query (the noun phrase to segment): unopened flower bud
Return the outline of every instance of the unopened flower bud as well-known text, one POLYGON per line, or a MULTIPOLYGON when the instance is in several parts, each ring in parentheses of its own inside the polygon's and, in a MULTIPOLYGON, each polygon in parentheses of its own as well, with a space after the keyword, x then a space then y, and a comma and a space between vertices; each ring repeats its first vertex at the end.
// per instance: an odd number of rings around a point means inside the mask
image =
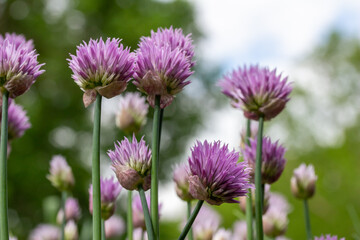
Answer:
POLYGON ((76 223, 72 220, 68 221, 65 227, 65 240, 78 240, 78 229, 76 223))
MULTIPOLYGON (((263 210, 263 214, 265 214, 269 206, 270 189, 270 185, 266 184, 265 183, 264 194, 263 210)), ((246 196, 239 198, 240 206, 241 211, 245 214, 246 214, 246 196)), ((252 203, 252 211, 254 217, 255 215, 255 189, 251 189, 252 203)))
MULTIPOLYGON (((66 221, 73 220, 77 221, 78 220, 80 219, 81 213, 81 212, 78 201, 74 198, 71 197, 67 198, 65 205, 66 221)), ((60 209, 57 216, 57 220, 58 224, 60 224, 62 223, 64 214, 62 209, 60 209)))
POLYGON ((64 157, 60 155, 56 155, 51 159, 50 166, 50 173, 47 177, 54 187, 58 189, 60 191, 70 191, 71 189, 74 185, 74 179, 72 171, 70 167, 67 163, 64 157))
POLYGON ((125 223, 123 219, 119 217, 114 215, 107 220, 105 222, 105 234, 106 238, 112 238, 121 236, 125 231, 125 223))
POLYGON ((314 168, 310 163, 307 167, 305 164, 301 164, 298 168, 294 170, 293 175, 291 179, 291 190, 294 196, 300 199, 306 199, 310 198, 314 195, 315 191, 315 184, 317 180, 317 176, 315 174, 314 168))
POLYGON ((176 184, 176 187, 175 185, 177 195, 183 200, 186 201, 190 201, 194 199, 189 192, 189 169, 188 165, 184 164, 182 164, 176 166, 173 173, 173 179, 176 184))

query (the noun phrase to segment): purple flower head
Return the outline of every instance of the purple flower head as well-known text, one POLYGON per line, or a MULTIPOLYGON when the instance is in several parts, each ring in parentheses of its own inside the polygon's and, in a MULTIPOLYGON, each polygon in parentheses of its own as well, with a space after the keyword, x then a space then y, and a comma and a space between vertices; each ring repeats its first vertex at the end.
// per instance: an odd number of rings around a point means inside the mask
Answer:
POLYGON ((291 209, 289 204, 285 198, 282 195, 274 193, 271 193, 269 200, 269 207, 267 211, 263 216, 263 223, 264 233, 268 236, 274 238, 278 236, 280 236, 284 234, 287 228, 288 223, 288 219, 287 217, 290 210, 291 209))
POLYGON ((60 238, 60 229, 55 226, 47 224, 39 224, 30 234, 29 240, 59 240, 60 238))
POLYGON ((67 222, 65 228, 65 239, 68 240, 78 240, 79 237, 78 230, 76 223, 75 224, 74 220, 71 220, 67 222))
POLYGON ((125 231, 125 223, 123 219, 117 216, 114 215, 105 221, 105 235, 107 239, 121 236, 125 231))
POLYGON ((52 183, 52 185, 60 191, 70 191, 74 184, 75 183, 73 175, 72 170, 68 164, 67 164, 66 160, 63 156, 59 155, 54 155, 56 156, 53 156, 50 162, 50 173, 51 174, 47 175, 48 180, 52 183))
MULTIPOLYGON (((109 219, 114 213, 115 212, 116 200, 122 189, 122 188, 112 177, 108 179, 102 178, 100 178, 100 182, 101 202, 101 217, 105 220, 109 219)), ((93 189, 92 185, 90 185, 89 192, 89 208, 91 215, 93 211, 93 189)))
POLYGON ((210 207, 209 207, 205 205, 200 209, 200 211, 194 222, 192 227, 193 229, 194 239, 212 239, 212 238, 218 229, 220 225, 221 221, 221 218, 219 214, 214 210, 210 207))
MULTIPOLYGON (((262 176, 262 183, 271 184, 278 180, 282 173, 284 169, 286 161, 284 157, 285 152, 285 148, 276 141, 274 144, 269 137, 264 137, 262 145, 262 170, 261 168, 262 176)), ((253 169, 251 173, 252 179, 254 179, 254 173, 256 158, 256 149, 257 143, 256 139, 250 139, 250 146, 245 146, 245 149, 242 150, 242 154, 245 161, 253 169)))
POLYGON ((121 43, 121 40, 115 38, 111 39, 109 38, 104 42, 102 38, 94 40, 92 38, 88 43, 84 42, 77 47, 76 55, 70 54, 71 59, 67 59, 70 67, 73 72, 72 78, 74 79, 76 84, 85 92, 83 98, 85 108, 95 101, 97 93, 107 98, 111 98, 121 93, 126 89, 127 83, 133 75, 134 57, 129 48, 125 48, 121 43))
MULTIPOLYGON (((269 206, 270 190, 270 186, 269 184, 265 184, 264 191, 263 211, 263 214, 265 214, 269 206)), ((241 211, 245 214, 246 214, 246 200, 247 196, 244 196, 239 198, 240 206, 241 211)), ((252 203, 252 211, 254 217, 255 215, 255 189, 251 189, 252 203)))
POLYGON ((19 138, 23 136, 25 131, 31 127, 28 116, 26 115, 26 111, 24 110, 22 106, 16 104, 12 101, 9 102, 8 113, 8 137, 9 141, 13 140, 14 139, 19 138))
POLYGON ((223 78, 218 84, 221 88, 223 93, 230 98, 231 98, 233 107, 243 109, 245 117, 255 120, 258 120, 260 116, 264 116, 265 120, 269 120, 278 115, 284 108, 289 99, 289 95, 293 88, 287 83, 287 77, 283 77, 281 74, 277 74, 276 69, 271 70, 266 67, 260 67, 257 65, 252 65, 249 67, 245 66, 239 68, 223 78))
MULTIPOLYGON (((72 197, 68 197, 65 204, 65 209, 66 221, 73 220, 77 221, 78 220, 80 219, 81 215, 81 210, 79 205, 78 200, 72 197)), ((60 225, 62 222, 64 214, 62 209, 60 209, 57 216, 57 221, 60 225)))
POLYGON ((176 165, 174 170, 173 173, 173 179, 176 184, 176 192, 177 194, 182 200, 187 201, 193 200, 193 198, 189 192, 189 171, 190 173, 189 166, 185 163, 181 163, 183 164, 176 165))
POLYGON ((235 203, 239 202, 233 198, 244 196, 247 194, 247 189, 252 188, 252 184, 249 183, 250 171, 246 164, 242 162, 238 163, 239 153, 234 151, 229 151, 228 145, 221 145, 220 141, 209 143, 206 141, 202 143, 198 141, 192 149, 192 153, 188 160, 190 169, 189 186, 189 192, 195 199, 204 200, 213 205, 219 205, 225 202, 230 203, 235 203))
POLYGON ((138 143, 134 133, 132 141, 131 143, 126 137, 120 143, 119 140, 115 146, 115 151, 109 150, 108 155, 112 162, 112 168, 116 175, 119 182, 125 189, 130 190, 137 190, 140 185, 146 191, 150 189, 151 183, 151 151, 145 143, 143 136, 138 143))
POLYGON ((131 93, 133 92, 129 92, 120 97, 119 106, 119 110, 116 115, 116 123, 117 127, 124 131, 126 134, 137 133, 141 128, 141 127, 145 125, 149 106, 146 103, 146 99, 140 95, 141 94, 137 92, 131 93))
POLYGON ((247 225, 245 221, 236 221, 233 226, 233 230, 234 234, 233 235, 233 239, 231 240, 246 240, 247 238, 247 225))
POLYGON ((148 100, 151 106, 154 106, 155 102, 155 96, 160 94, 161 98, 160 107, 164 108, 170 104, 173 100, 175 95, 181 91, 184 87, 191 82, 186 79, 193 74, 191 67, 195 64, 192 62, 193 52, 193 48, 190 35, 184 36, 181 29, 160 29, 156 32, 152 32, 150 37, 142 37, 136 52, 136 60, 134 78, 134 83, 138 88, 141 91, 148 95, 148 100))
POLYGON ((301 164, 299 167, 294 170, 293 175, 291 179, 291 189, 294 196, 300 199, 306 199, 310 198, 314 195, 315 191, 315 184, 317 180, 317 176, 315 174, 314 168, 310 163, 307 167, 305 164, 301 164))
POLYGON ((26 41, 23 36, 18 36, 14 34, 6 34, 4 39, 1 35, 0 46, 0 89, 3 91, 8 91, 11 98, 14 98, 26 92, 35 81, 38 76, 42 74, 45 71, 39 69, 45 64, 39 64, 37 60, 38 55, 34 49, 33 51, 32 41, 26 41))
MULTIPOLYGON (((132 206, 133 222, 134 228, 141 228, 144 230, 146 230, 145 221, 143 210, 141 202, 140 195, 138 194, 136 195, 135 195, 133 199, 132 206)), ((149 210, 150 210, 150 197, 147 193, 145 196, 149 210)), ((160 213, 162 206, 161 204, 158 205, 159 209, 159 216, 160 218, 160 213)))
MULTIPOLYGON (((339 236, 334 235, 332 236, 329 234, 325 236, 323 235, 322 235, 319 237, 315 237, 315 240, 338 240, 338 237, 339 236)), ((339 240, 345 240, 345 238, 340 238, 339 240)))
POLYGON ((33 40, 26 40, 26 39, 22 34, 18 35, 15 33, 5 33, 5 36, 0 35, 0 46, 6 39, 9 41, 13 44, 14 44, 16 48, 19 48, 20 46, 26 48, 30 51, 34 50, 34 47, 33 40))

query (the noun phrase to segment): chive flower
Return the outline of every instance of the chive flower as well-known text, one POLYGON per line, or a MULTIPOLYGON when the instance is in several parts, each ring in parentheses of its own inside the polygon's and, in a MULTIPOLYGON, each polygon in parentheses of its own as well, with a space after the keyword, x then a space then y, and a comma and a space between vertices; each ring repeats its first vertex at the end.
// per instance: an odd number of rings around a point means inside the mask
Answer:
MULTIPOLYGON (((101 202, 101 215, 102 219, 106 220, 108 219, 114 214, 116 206, 116 200, 122 189, 120 185, 116 182, 115 183, 113 177, 112 177, 108 179, 102 178, 100 178, 100 182, 101 202)), ((91 215, 93 212, 93 190, 92 185, 91 183, 89 190, 89 208, 91 215)))
POLYGON ((189 201, 194 199, 189 192, 189 171, 190 173, 189 166, 185 163, 177 165, 176 165, 173 172, 173 179, 176 185, 175 187, 177 195, 183 200, 185 201, 189 201))
MULTIPOLYGON (((328 235, 323 236, 325 235, 321 235, 320 237, 315 237, 315 240, 338 240, 338 238, 339 237, 335 235, 331 236, 330 234, 326 234, 328 235)), ((339 240, 345 240, 345 238, 340 238, 339 240)))
POLYGON ((60 230, 58 227, 48 224, 39 224, 30 234, 29 240, 59 240, 60 238, 60 230))
POLYGON ((66 223, 64 231, 65 233, 65 240, 78 240, 79 237, 78 230, 77 226, 74 220, 71 220, 66 223))
POLYGON ((119 237, 125 232, 125 224, 124 220, 120 217, 114 215, 105 221, 105 233, 106 239, 110 238, 119 237))
POLYGON ((146 103, 146 99, 140 95, 141 94, 137 92, 131 93, 133 92, 129 92, 124 95, 120 96, 119 105, 119 109, 116 115, 116 126, 127 134, 136 133, 141 129, 141 127, 145 125, 149 106, 146 103))
POLYGON ((112 168, 116 175, 119 182, 125 189, 130 190, 137 190, 141 186, 146 192, 151 186, 151 151, 145 143, 143 136, 138 143, 134 133, 132 141, 131 143, 126 137, 120 142, 115 143, 115 150, 109 150, 108 155, 112 162, 112 168))
POLYGON ((52 183, 52 185, 60 191, 70 191, 74 185, 75 182, 71 167, 67 164, 66 160, 63 156, 59 155, 54 155, 56 156, 53 156, 50 162, 50 173, 51 174, 47 175, 48 180, 52 183))
POLYGON ((111 98, 121 93, 126 89, 127 83, 132 78, 133 71, 134 57, 129 48, 126 48, 121 44, 121 40, 116 38, 111 39, 109 38, 104 42, 102 38, 94 40, 92 38, 88 43, 84 42, 77 47, 76 55, 70 54, 71 59, 67 59, 69 63, 69 66, 73 72, 72 77, 77 85, 84 91, 83 100, 85 108, 95 101, 97 93, 107 98, 111 98))
POLYGON ((40 69, 44 64, 39 64, 37 59, 38 55, 33 48, 32 41, 26 41, 22 35, 10 34, 6 34, 5 37, 1 36, 0 39, 0 91, 9 91, 9 97, 14 98, 21 95, 26 92, 35 81, 44 71, 40 69))
POLYGON ((310 163, 307 167, 306 164, 301 164, 299 167, 294 170, 293 175, 291 179, 291 190, 294 196, 300 199, 306 199, 310 198, 314 195, 315 191, 315 185, 317 180, 317 176, 315 174, 314 167, 310 163))
POLYGON ((250 170, 244 162, 238 163, 239 153, 234 150, 229 152, 228 145, 221 145, 220 141, 209 143, 206 141, 202 143, 198 141, 191 151, 191 155, 188 160, 190 169, 189 178, 189 193, 196 199, 203 200, 213 205, 219 205, 225 202, 230 203, 239 203, 235 198, 247 195, 248 188, 254 187, 249 182, 250 175, 250 170))
MULTIPOLYGON (((264 137, 262 145, 262 163, 261 167, 262 183, 272 184, 278 180, 282 173, 284 169, 286 161, 284 157, 285 152, 285 148, 276 141, 274 144, 269 137, 264 137)), ((242 149, 242 154, 244 159, 252 170, 251 175, 254 180, 254 172, 256 160, 256 151, 257 143, 256 139, 250 139, 250 146, 246 145, 244 149, 242 149)))
MULTIPOLYGON (((81 215, 81 210, 79 205, 78 200, 72 197, 70 197, 66 199, 65 208, 65 215, 66 221, 68 221, 72 220, 77 221, 80 219, 81 215)), ((62 223, 64 214, 62 209, 60 209, 57 215, 57 221, 60 225, 62 223)))
POLYGON ((25 131, 31 127, 31 125, 29 121, 29 119, 26 112, 21 105, 15 104, 14 100, 9 102, 8 115, 8 137, 9 141, 11 141, 17 138, 19 138, 23 136, 25 131))
POLYGON ((148 95, 147 99, 151 106, 154 106, 155 102, 155 96, 160 94, 161 98, 160 107, 163 108, 171 104, 176 94, 180 92, 184 87, 191 82, 186 79, 194 73, 190 70, 194 63, 191 58, 194 56, 194 51, 192 43, 191 35, 184 36, 181 29, 173 29, 172 27, 168 29, 159 28, 157 32, 152 31, 150 37, 142 37, 136 51, 136 59, 134 77, 134 83, 138 88, 141 91, 148 95))
POLYGON ((247 225, 246 221, 242 220, 243 221, 236 221, 233 225, 233 239, 231 240, 247 240, 247 225))
POLYGON ((232 71, 231 73, 225 76, 218 84, 222 90, 222 92, 232 100, 231 102, 232 106, 243 110, 246 118, 257 120, 262 116, 263 116, 265 120, 269 120, 275 117, 284 109, 286 104, 290 100, 289 95, 293 89, 288 82, 287 77, 283 77, 282 74, 278 74, 276 69, 271 70, 267 67, 261 67, 257 65, 251 65, 250 67, 244 66, 232 71))
POLYGON ((229 230, 223 229, 225 228, 220 228, 214 235, 212 239, 213 240, 233 240, 232 236, 232 232, 229 230))
POLYGON ((216 233, 219 228, 221 221, 221 216, 214 210, 210 207, 204 205, 200 210, 198 215, 195 220, 192 226, 194 239, 213 239, 214 234, 216 233))

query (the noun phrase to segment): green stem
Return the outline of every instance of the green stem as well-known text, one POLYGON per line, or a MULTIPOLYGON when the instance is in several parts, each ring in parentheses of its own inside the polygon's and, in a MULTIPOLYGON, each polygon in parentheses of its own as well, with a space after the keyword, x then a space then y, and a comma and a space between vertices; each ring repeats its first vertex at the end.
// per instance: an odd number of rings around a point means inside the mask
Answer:
POLYGON ((259 123, 257 141, 256 157, 255 176, 255 204, 256 226, 256 234, 257 240, 263 240, 263 232, 262 217, 263 209, 262 211, 263 206, 262 201, 262 182, 261 178, 262 156, 262 138, 263 132, 264 118, 262 115, 259 119, 259 123))
POLYGON ((1 239, 7 240, 9 238, 8 225, 8 214, 7 179, 7 152, 8 130, 8 100, 9 94, 6 90, 4 93, 3 91, 2 104, 2 113, 1 128, 0 163, 0 233, 1 239))
MULTIPOLYGON (((190 219, 191 215, 191 209, 192 211, 191 206, 191 201, 187 201, 187 219, 190 219)), ((191 227, 190 227, 188 239, 191 240, 193 240, 193 232, 191 227)))
POLYGON ((203 200, 199 200, 196 206, 187 222, 178 239, 179 240, 184 240, 188 233, 199 212, 204 202, 203 200))
POLYGON ((106 240, 105 227, 105 220, 103 219, 101 219, 101 232, 102 240, 106 240))
POLYGON ((304 209, 305 223, 306 227, 307 239, 310 240, 312 239, 311 227, 310 222, 309 210, 308 203, 307 199, 304 199, 304 209))
MULTIPOLYGON (((247 231, 247 238, 248 240, 252 240, 253 238, 253 216, 252 197, 252 193, 251 189, 248 189, 248 196, 246 199, 246 213, 247 231)), ((251 120, 249 119, 247 119, 247 128, 245 141, 247 145, 250 145, 251 129, 251 120)))
POLYGON ((101 240, 101 213, 100 178, 100 133, 101 111, 101 102, 102 98, 100 94, 97 94, 95 103, 94 116, 93 136, 92 157, 92 175, 93 197, 93 240, 101 240))
POLYGON ((145 223, 148 237, 148 240, 154 240, 154 234, 153 227, 149 212, 148 205, 146 200, 145 193, 142 187, 140 185, 138 190, 140 197, 143 210, 144 214, 145 223))
POLYGON ((153 122, 153 127, 152 150, 152 158, 151 181, 151 217, 154 229, 155 239, 159 239, 159 221, 158 216, 159 218, 158 209, 158 188, 159 162, 160 140, 161 127, 162 123, 162 116, 160 106, 160 100, 161 96, 156 94, 155 99, 154 113, 153 122))
POLYGON ((133 240, 133 228, 132 211, 132 191, 128 191, 128 195, 127 208, 128 206, 127 213, 127 239, 129 240, 133 240))
POLYGON ((64 240, 65 238, 65 234, 66 218, 66 205, 67 193, 66 191, 62 191, 61 206, 63 214, 62 224, 61 227, 61 239, 64 240))

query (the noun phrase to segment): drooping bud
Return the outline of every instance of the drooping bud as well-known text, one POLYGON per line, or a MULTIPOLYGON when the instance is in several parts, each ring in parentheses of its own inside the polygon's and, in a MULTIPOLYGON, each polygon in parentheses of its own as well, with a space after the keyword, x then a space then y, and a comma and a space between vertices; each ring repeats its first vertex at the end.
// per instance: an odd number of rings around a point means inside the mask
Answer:
POLYGON ((138 143, 134 133, 132 141, 131 143, 126 137, 120 143, 119 140, 115 146, 115 151, 109 150, 108 155, 112 162, 113 171, 114 171, 120 184, 127 190, 137 190, 141 185, 145 192, 151 187, 151 151, 145 143, 143 136, 138 143))
POLYGON ((52 157, 50 164, 50 173, 47 177, 54 187, 58 189, 60 191, 70 191, 74 185, 75 181, 73 175, 72 170, 68 164, 67 163, 64 157, 60 155, 56 155, 52 157))
POLYGON ((183 163, 184 164, 177 165, 174 170, 173 173, 173 179, 176 184, 176 187, 175 185, 177 195, 183 200, 186 201, 190 201, 194 199, 189 192, 189 168, 187 164, 183 163))
MULTIPOLYGON (((100 178, 100 182, 101 202, 101 215, 102 219, 106 220, 108 219, 114 214, 116 205, 116 200, 122 189, 120 185, 116 182, 115 183, 112 177, 108 179, 100 178)), ((93 190, 92 185, 90 185, 89 192, 89 208, 91 215, 93 211, 93 190)))
POLYGON ((317 180, 317 176, 315 174, 314 168, 310 163, 307 167, 305 164, 301 164, 298 168, 294 170, 293 175, 291 179, 291 190, 294 196, 300 199, 306 199, 310 198, 314 195, 316 186, 315 185, 317 180))

